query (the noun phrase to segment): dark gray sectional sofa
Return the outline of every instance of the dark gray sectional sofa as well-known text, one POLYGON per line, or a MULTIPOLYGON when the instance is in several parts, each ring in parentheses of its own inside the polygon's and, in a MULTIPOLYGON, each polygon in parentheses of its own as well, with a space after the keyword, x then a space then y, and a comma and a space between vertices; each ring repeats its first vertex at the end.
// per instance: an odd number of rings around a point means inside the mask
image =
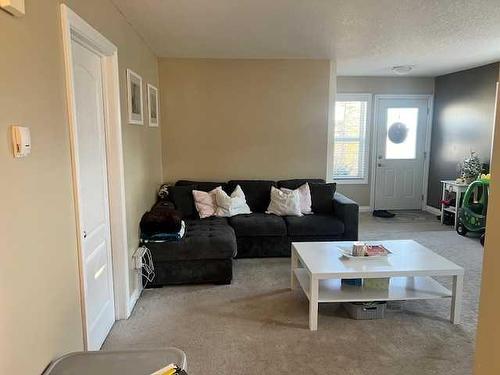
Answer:
POLYGON ((178 241, 150 243, 146 244, 152 253, 156 276, 150 287, 156 287, 172 284, 199 283, 212 283, 223 284, 230 283, 232 278, 232 258, 275 257, 290 256, 290 242, 314 241, 358 240, 358 204, 335 191, 335 184, 326 184, 322 179, 296 179, 278 181, 248 180, 234 180, 224 183, 180 180, 169 191, 169 200, 160 200, 152 209, 167 205, 181 211, 186 225, 185 237, 178 241), (241 186, 252 213, 225 218, 214 217, 203 219, 199 219, 192 197, 192 190, 209 191, 218 186, 222 186, 229 195, 237 185, 241 186), (306 182, 310 184, 313 214, 300 217, 282 217, 265 213, 270 201, 271 186, 294 189, 306 182))

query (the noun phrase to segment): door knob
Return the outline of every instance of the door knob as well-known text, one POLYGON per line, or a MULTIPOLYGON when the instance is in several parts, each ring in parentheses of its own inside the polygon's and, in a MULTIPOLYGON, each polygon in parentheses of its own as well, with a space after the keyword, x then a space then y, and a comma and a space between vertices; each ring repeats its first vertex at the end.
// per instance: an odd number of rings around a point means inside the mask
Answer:
POLYGON ((87 232, 85 231, 83 231, 83 238, 85 239, 87 236, 87 232))

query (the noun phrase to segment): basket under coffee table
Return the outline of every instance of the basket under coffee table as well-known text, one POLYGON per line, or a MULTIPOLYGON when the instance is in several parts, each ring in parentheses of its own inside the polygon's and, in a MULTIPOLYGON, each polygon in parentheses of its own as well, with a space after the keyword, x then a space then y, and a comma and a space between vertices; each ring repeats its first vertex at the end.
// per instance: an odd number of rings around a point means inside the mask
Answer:
POLYGON ((296 289, 300 286, 309 300, 309 330, 317 330, 318 312, 318 304, 329 302, 354 302, 451 298, 451 308, 450 319, 453 324, 460 324, 464 269, 427 248, 412 240, 368 241, 367 244, 381 244, 393 253, 386 257, 374 259, 354 259, 343 257, 338 247, 351 247, 354 242, 292 242, 291 257, 291 288, 296 289), (388 290, 369 289, 357 286, 341 285, 341 279, 372 278, 387 278, 391 277, 388 290), (449 276, 453 278, 453 287, 451 291, 432 278, 434 276, 449 276))

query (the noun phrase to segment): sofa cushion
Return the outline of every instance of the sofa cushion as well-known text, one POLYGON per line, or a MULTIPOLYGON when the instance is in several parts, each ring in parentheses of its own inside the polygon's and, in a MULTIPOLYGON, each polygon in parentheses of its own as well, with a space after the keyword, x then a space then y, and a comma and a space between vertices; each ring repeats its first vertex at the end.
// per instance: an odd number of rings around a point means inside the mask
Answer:
POLYGON ((225 218, 210 217, 205 219, 189 219, 185 220, 186 226, 186 232, 182 240, 157 243, 152 242, 147 244, 152 252, 154 262, 158 262, 178 260, 220 259, 230 259, 236 255, 236 238, 233 229, 228 224, 225 218))
POLYGON ((333 202, 336 189, 336 183, 309 183, 310 188, 312 203, 312 209, 313 213, 318 214, 332 214, 334 205, 333 202))
POLYGON ((311 178, 309 179, 297 179, 281 180, 277 182, 278 187, 281 188, 285 188, 289 189, 294 190, 298 188, 306 183, 312 184, 313 183, 319 183, 317 184, 325 183, 325 180, 321 179, 317 179, 311 178))
MULTIPOLYGON (((284 257, 282 256, 290 257, 291 253, 291 249, 289 237, 281 236, 261 236, 257 237, 237 237, 237 243, 238 251, 237 258, 248 258, 271 257, 284 257)), ((298 238, 299 241, 302 238, 298 238)))
POLYGON ((224 189, 223 190, 227 192, 227 183, 223 182, 212 182, 198 181, 182 180, 178 180, 175 185, 178 186, 185 186, 194 185, 196 190, 207 192, 208 192, 214 189, 219 186, 220 186, 224 189))
POLYGON ((271 186, 271 201, 266 212, 266 213, 273 214, 280 216, 284 216, 288 215, 295 216, 302 216, 301 209, 301 204, 299 192, 298 190, 294 190, 286 189, 281 190, 271 186))
POLYGON ((296 189, 289 189, 283 187, 279 189, 286 192, 294 191, 298 193, 299 197, 299 201, 301 214, 312 214, 312 204, 310 188, 308 183, 304 183, 304 184, 300 186, 296 189))
POLYGON ((341 220, 331 215, 313 214, 315 215, 308 215, 300 217, 292 216, 288 216, 284 218, 286 223, 288 235, 291 236, 331 236, 343 234, 345 228, 341 220))
POLYGON ((207 218, 213 216, 215 216, 217 208, 216 199, 216 192, 221 189, 216 188, 208 192, 197 190, 192 191, 194 201, 197 212, 200 219, 207 218))
POLYGON ((252 212, 257 212, 264 213, 266 210, 270 202, 270 198, 271 186, 276 186, 276 183, 274 181, 264 180, 233 180, 228 182, 228 188, 231 193, 235 189, 237 185, 240 185, 245 195, 247 203, 249 206, 252 212))
POLYGON ((275 215, 262 213, 253 213, 251 214, 246 214, 234 216, 228 219, 229 223, 233 228, 237 237, 275 236, 286 236, 286 226, 283 218, 275 215))
POLYGON ((216 216, 221 217, 228 217, 235 216, 239 214, 248 214, 252 213, 246 201, 245 196, 239 184, 235 189, 230 196, 220 188, 215 189, 216 211, 216 216))
POLYGON ((170 200, 174 203, 176 210, 180 211, 184 218, 197 218, 198 216, 195 205, 192 193, 195 187, 194 185, 188 185, 184 186, 169 186, 168 191, 170 200))

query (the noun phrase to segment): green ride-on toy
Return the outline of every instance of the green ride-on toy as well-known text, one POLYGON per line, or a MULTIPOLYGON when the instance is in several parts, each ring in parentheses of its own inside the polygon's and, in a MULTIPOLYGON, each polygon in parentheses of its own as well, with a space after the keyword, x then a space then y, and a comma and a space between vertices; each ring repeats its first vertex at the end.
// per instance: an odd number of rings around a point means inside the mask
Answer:
POLYGON ((462 204, 458 211, 458 221, 456 229, 457 233, 464 236, 469 232, 481 233, 480 242, 484 247, 485 232, 489 190, 490 181, 489 176, 484 176, 472 182, 467 189, 463 198, 462 204))

